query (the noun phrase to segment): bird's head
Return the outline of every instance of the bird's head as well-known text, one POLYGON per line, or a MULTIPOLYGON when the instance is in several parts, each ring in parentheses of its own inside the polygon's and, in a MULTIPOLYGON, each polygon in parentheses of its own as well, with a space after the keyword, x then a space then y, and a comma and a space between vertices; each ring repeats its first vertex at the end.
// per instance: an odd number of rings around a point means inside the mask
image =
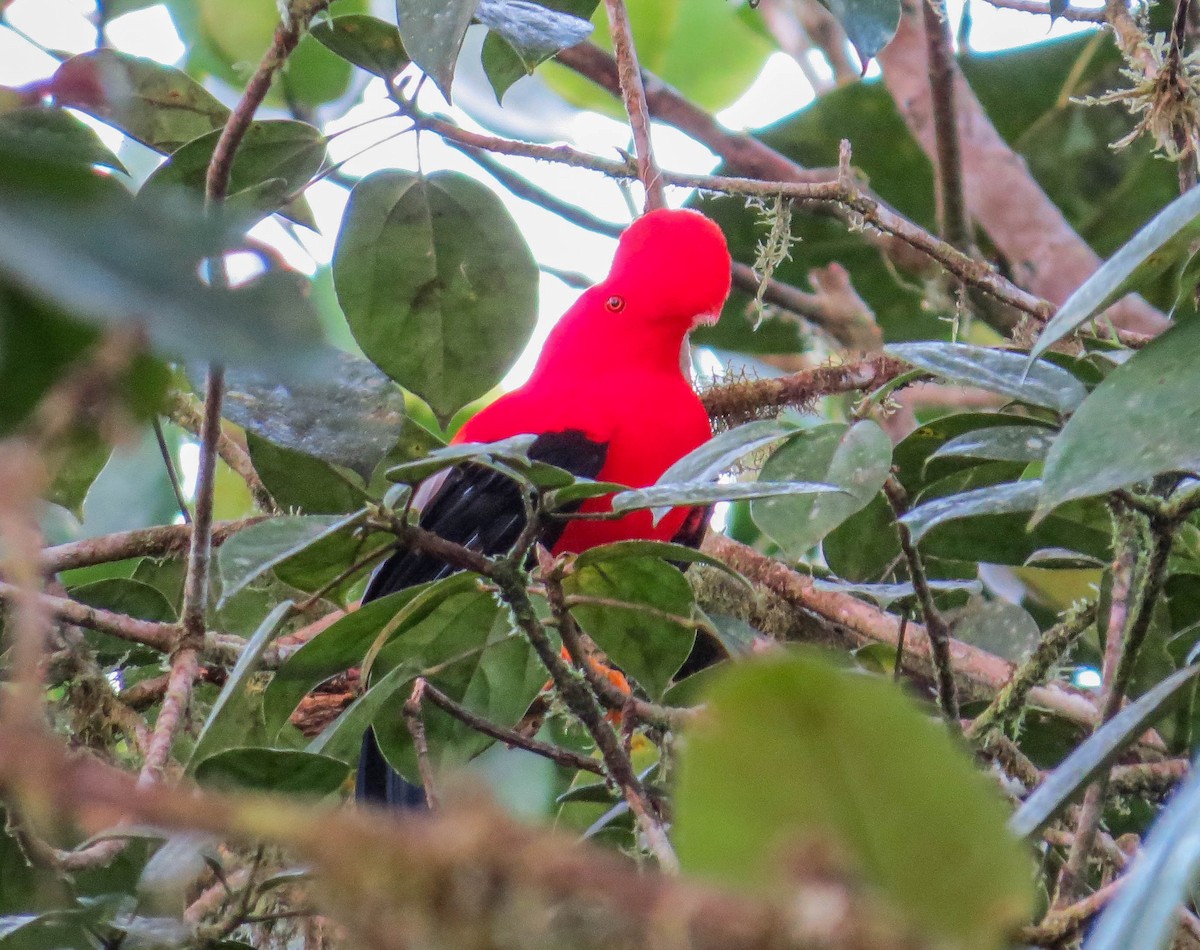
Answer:
POLYGON ((637 320, 665 321, 687 330, 701 323, 710 324, 716 321, 729 294, 731 282, 731 260, 724 235, 713 221, 696 211, 685 209, 663 209, 647 213, 637 220, 621 235, 609 276, 600 287, 606 295, 605 306, 612 311, 627 310, 630 317, 637 320))

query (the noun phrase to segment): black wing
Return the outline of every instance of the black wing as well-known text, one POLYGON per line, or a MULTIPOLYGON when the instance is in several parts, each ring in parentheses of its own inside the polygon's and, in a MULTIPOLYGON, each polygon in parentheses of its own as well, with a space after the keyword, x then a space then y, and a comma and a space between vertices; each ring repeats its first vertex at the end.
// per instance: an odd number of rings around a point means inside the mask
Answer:
MULTIPOLYGON (((499 472, 478 464, 467 464, 447 471, 433 498, 426 503, 420 517, 419 525, 447 540, 490 556, 508 550, 517 540, 525 524, 525 510, 517 483, 499 472)), ((422 791, 404 780, 386 762, 371 731, 365 735, 359 765, 356 788, 357 798, 402 807, 416 807, 424 802, 422 791)), ((541 434, 529 448, 529 458, 568 470, 579 477, 595 478, 604 464, 608 444, 594 441, 577 429, 541 434)), ((450 575, 456 569, 432 556, 419 552, 399 551, 379 566, 372 577, 361 602, 365 603, 406 588, 450 575)), ((564 521, 547 526, 540 541, 551 547, 565 527, 564 521)))

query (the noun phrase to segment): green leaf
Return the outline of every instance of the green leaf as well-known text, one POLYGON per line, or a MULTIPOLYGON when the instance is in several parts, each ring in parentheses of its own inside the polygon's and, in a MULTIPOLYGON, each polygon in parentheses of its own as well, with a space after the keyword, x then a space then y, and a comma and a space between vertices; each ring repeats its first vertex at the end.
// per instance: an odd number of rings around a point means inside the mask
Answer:
POLYGON ((48 84, 48 90, 59 105, 75 108, 101 119, 156 151, 169 153, 186 143, 224 125, 230 110, 197 82, 182 71, 153 61, 105 48, 90 51, 70 58, 61 65, 48 84))
POLYGON ((1052 409, 1060 413, 1069 413, 1080 405, 1087 394, 1083 384, 1068 371, 1046 361, 1030 362, 1024 354, 969 344, 924 342, 891 345, 885 352, 951 382, 979 387, 1015 400, 1052 409))
MULTIPOLYGON (((480 716, 503 726, 516 725, 548 678, 524 636, 513 633, 509 612, 490 594, 479 590, 474 579, 468 576, 445 587, 449 595, 429 602, 432 610, 416 611, 380 652, 372 668, 371 683, 381 682, 384 671, 402 669, 424 677, 447 695, 480 716)), ((426 702, 422 712, 432 765, 436 768, 462 764, 492 744, 492 740, 468 728, 426 702)), ((416 758, 401 708, 408 695, 397 689, 374 719, 374 731, 384 756, 408 781, 419 782, 416 758)))
POLYGON ((803 430, 800 424, 785 417, 776 419, 755 421, 719 433, 672 465, 658 480, 658 484, 710 481, 730 468, 741 458, 778 440, 792 436, 803 430))
POLYGON ((444 424, 459 407, 479 397, 496 385, 522 350, 536 321, 538 274, 533 257, 503 204, 485 185, 457 172, 437 172, 429 177, 389 170, 368 175, 353 189, 332 262, 337 293, 354 336, 365 354, 398 383, 425 399, 444 424))
POLYGON ((338 790, 348 777, 348 766, 339 760, 300 750, 254 747, 238 747, 225 750, 207 758, 196 768, 195 779, 202 785, 295 795, 323 796, 338 790))
POLYGON ((368 360, 340 352, 331 362, 329 375, 282 382, 266 374, 252 371, 228 371, 224 413, 225 417, 275 445, 354 471, 367 482, 377 466, 393 447, 406 426, 404 394, 368 360))
POLYGON ((579 605, 571 607, 571 613, 611 661, 630 675, 654 698, 658 699, 690 653, 695 637, 694 628, 689 625, 695 615, 692 588, 678 569, 654 557, 626 557, 589 562, 568 574, 562 585, 567 596, 596 598, 613 603, 579 605), (669 616, 649 613, 646 608, 669 616))
POLYGON ((1030 360, 1034 359, 1124 293, 1130 281, 1140 269, 1151 268, 1160 272, 1175 260, 1185 258, 1188 247, 1197 236, 1195 221, 1200 214, 1200 194, 1188 191, 1170 203, 1128 241, 1068 298, 1042 331, 1030 352, 1030 360), (1171 249, 1170 253, 1160 254, 1164 247, 1171 249))
POLYGON ((974 599, 956 616, 953 628, 953 638, 1018 664, 1037 646, 1042 633, 1035 619, 1021 606, 1006 601, 974 599))
POLYGON ((1163 706, 1200 673, 1200 664, 1193 664, 1168 676, 1118 713, 1073 750, 1038 786, 1009 820, 1009 830, 1021 837, 1029 837, 1040 831, 1069 800, 1116 757, 1123 748, 1138 738, 1163 712, 1163 706))
MULTIPOLYGON (((231 170, 227 198, 223 205, 223 213, 244 224, 252 223, 267 214, 275 211, 301 191, 321 168, 326 154, 326 140, 318 129, 306 123, 289 120, 265 120, 252 123, 237 150, 231 170)), ((139 201, 171 189, 187 188, 203 196, 208 166, 222 130, 214 130, 182 146, 149 176, 139 194, 139 201)))
POLYGON ((368 603, 342 617, 301 647, 287 659, 275 673, 265 691, 263 699, 263 715, 268 737, 274 738, 305 695, 322 682, 360 663, 378 634, 426 585, 422 585, 398 592, 368 603))
POLYGON ((198 766, 214 754, 245 740, 256 714, 255 707, 260 697, 251 693, 251 679, 257 671, 263 654, 293 605, 289 599, 277 604, 264 620, 247 643, 213 705, 195 743, 188 765, 188 770, 195 772, 198 766))
POLYGON ((1016 839, 1004 830, 1006 809, 991 782, 977 771, 943 726, 884 679, 837 670, 807 657, 751 661, 731 667, 710 691, 706 715, 692 731, 681 755, 674 836, 684 869, 754 894, 788 888, 797 862, 812 851, 837 854, 919 929, 976 949, 1006 946, 1011 928, 1026 920, 1032 904, 1031 862, 1016 839))
POLYGON ((124 172, 124 165, 103 143, 95 131, 62 108, 24 108, 0 114, 0 147, 17 148, 29 155, 41 153, 56 160, 78 162, 86 166, 96 165, 124 172))
MULTIPOLYGON (((813 580, 813 587, 818 590, 836 591, 870 599, 885 610, 898 600, 915 597, 915 591, 911 582, 878 584, 835 582, 817 578, 813 580)), ((965 592, 973 594, 982 594, 982 584, 977 580, 928 580, 928 585, 933 592, 965 592)))
POLYGON ((843 494, 846 490, 835 485, 801 482, 780 482, 752 481, 746 482, 703 483, 692 482, 657 484, 649 488, 623 491, 613 497, 612 510, 619 513, 649 508, 654 509, 656 523, 674 506, 704 505, 720 501, 732 501, 798 495, 843 494))
POLYGON ((1104 493, 1168 471, 1200 469, 1200 407, 1196 401, 1197 360, 1200 355, 1200 321, 1189 320, 1172 327, 1114 371, 1098 386, 1067 423, 1049 451, 1043 473, 1043 495, 1038 511, 1048 510, 1065 500, 1104 493))
MULTIPOLYGON (((640 67, 654 74, 702 108, 715 112, 733 103, 751 85, 775 46, 741 21, 738 8, 724 0, 627 0, 626 4, 640 67)), ((619 100, 581 76, 555 63, 547 63, 541 72, 552 89, 578 107, 625 118, 619 100)), ((611 40, 603 8, 593 16, 598 26, 591 39, 602 48, 611 50, 611 40)), ((571 12, 587 15, 592 4, 572 6, 571 12)), ((552 5, 560 9, 568 5, 561 2, 552 5)))
POLYGON ((870 420, 863 420, 852 425, 828 424, 805 431, 774 452, 764 465, 759 477, 766 481, 826 483, 841 488, 841 493, 764 498, 751 504, 751 514, 757 526, 791 558, 800 559, 832 530, 852 515, 865 507, 880 490, 889 473, 891 462, 891 442, 878 424, 870 420))
POLYGON ((842 26, 864 67, 889 43, 898 28, 902 9, 901 0, 821 0, 822 5, 828 9, 842 26))
POLYGON ((518 55, 529 70, 561 50, 580 43, 592 33, 593 27, 588 20, 526 0, 479 0, 474 19, 502 37, 518 55))
POLYGON ((413 61, 432 79, 447 101, 451 101, 451 87, 456 64, 466 31, 479 4, 479 0, 396 0, 398 23, 403 45, 413 61))
POLYGON ((415 486, 432 475, 465 462, 484 464, 497 461, 516 464, 523 462, 528 463, 528 451, 537 439, 537 435, 525 434, 489 443, 458 443, 437 448, 429 452, 424 457, 388 469, 386 475, 389 480, 415 486))
MULTIPOLYGON (((160 623, 174 623, 177 619, 174 607, 158 589, 137 580, 124 577, 111 577, 72 587, 70 591, 71 599, 90 607, 108 610, 142 620, 160 623)), ((86 631, 85 637, 97 660, 102 663, 116 663, 128 658, 149 662, 157 662, 159 658, 157 651, 142 647, 112 635, 95 631, 86 631)))
POLYGON ((718 569, 745 584, 750 584, 745 578, 722 561, 701 551, 682 544, 643 540, 634 540, 609 543, 590 548, 577 556, 573 563, 577 568, 605 561, 630 557, 653 557, 680 565, 698 563, 718 569))
POLYGON ((293 450, 280 447, 247 431, 246 438, 251 462, 271 496, 284 510, 301 512, 305 514, 340 514, 359 509, 367 502, 367 496, 351 474, 339 471, 331 464, 293 450))
POLYGON ((179 513, 178 502, 173 490, 154 434, 147 427, 135 443, 115 449, 87 491, 83 504, 83 531, 86 536, 95 536, 171 523, 179 513))
POLYGON ((204 218, 200 204, 177 194, 169 200, 133 200, 118 185, 83 168, 30 159, 0 147, 0 273, 29 293, 58 305, 72 316, 103 326, 141 326, 153 347, 169 356, 235 366, 261 365, 283 375, 319 370, 328 353, 317 316, 302 291, 307 280, 276 269, 232 290, 208 285, 200 276, 214 252, 241 243, 241 237, 204 218))
POLYGON ((405 68, 410 61, 402 42, 397 27, 373 16, 358 14, 350 14, 315 23, 310 28, 310 34, 331 51, 359 67, 386 80, 395 76, 405 68))
POLYGON ((1200 837, 1197 833, 1197 817, 1200 813, 1200 771, 1193 762, 1187 779, 1174 794, 1167 806, 1157 817, 1123 886, 1102 914, 1089 935, 1086 944, 1087 950, 1124 950, 1131 947, 1151 949, 1169 947, 1178 926, 1178 913, 1194 889, 1200 857, 1200 837))
POLYGON ((218 557, 219 575, 222 587, 222 602, 227 601, 252 581, 296 554, 358 522, 363 516, 363 511, 344 516, 283 516, 252 525, 240 531, 222 545, 218 557))
POLYGON ((988 428, 972 431, 951 439, 939 447, 929 456, 929 460, 948 457, 981 459, 998 461, 1027 462, 1041 461, 1046 455, 1056 435, 1056 431, 1045 426, 1035 425, 1014 425, 988 428))
POLYGON ((945 522, 980 515, 1004 514, 1035 510, 1042 488, 1042 483, 1036 479, 1021 482, 1000 484, 931 500, 923 503, 905 514, 900 521, 908 526, 914 542, 919 540, 934 527, 945 522))

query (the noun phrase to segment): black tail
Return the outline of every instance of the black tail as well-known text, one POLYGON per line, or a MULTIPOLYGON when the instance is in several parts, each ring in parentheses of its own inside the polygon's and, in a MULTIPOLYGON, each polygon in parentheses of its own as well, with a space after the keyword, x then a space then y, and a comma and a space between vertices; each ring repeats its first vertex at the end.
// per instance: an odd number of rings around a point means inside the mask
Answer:
POLYGON ((404 780, 387 762, 378 746, 373 730, 369 729, 364 735, 358 768, 356 784, 356 798, 360 801, 366 801, 401 808, 419 808, 427 804, 423 789, 404 780))

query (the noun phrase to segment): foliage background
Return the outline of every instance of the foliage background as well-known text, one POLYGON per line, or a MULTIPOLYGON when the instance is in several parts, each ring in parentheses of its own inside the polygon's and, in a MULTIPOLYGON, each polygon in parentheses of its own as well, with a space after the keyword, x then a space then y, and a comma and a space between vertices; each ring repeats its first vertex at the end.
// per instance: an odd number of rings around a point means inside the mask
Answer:
MULTIPOLYGON (((179 70, 111 48, 120 19, 149 3, 89 4, 96 41, 34 82, 0 88, 0 590, 7 609, 0 717, 0 944, 7 946, 649 946, 1052 946, 1087 938, 1092 947, 1193 944, 1200 928, 1190 904, 1197 623, 1195 337, 1196 116, 1190 4, 1087 8, 1013 0, 994 4, 1097 27, 997 54, 972 54, 967 18, 954 38, 942 4, 852 3, 588 0, 304 4, 167 2, 187 54, 179 70), (670 194, 719 221, 736 260, 735 290, 718 325, 693 335, 693 366, 718 436, 650 492, 619 495, 618 506, 720 501, 702 554, 635 543, 528 568, 528 543, 492 560, 437 542, 407 523, 408 486, 464 457, 438 448, 499 387, 537 329, 539 286, 557 311, 571 288, 600 276, 620 221, 596 215, 581 181, 622 195, 631 217, 655 190, 621 152, 552 145, 575 109, 635 120, 644 94, 670 194), (439 803, 433 815, 387 816, 341 808, 364 729, 373 723, 388 758, 439 803), (726 130, 712 116, 746 91, 773 52, 789 56, 815 98, 751 137, 726 130), (466 572, 354 610, 370 567, 398 545, 438 551, 466 572), (533 253, 499 193, 543 207, 588 261, 533 253), (645 89, 620 88, 608 27, 628 13, 645 89), (629 700, 586 659, 592 643, 635 683, 629 700), (448 145, 487 173, 422 168, 448 145), (370 147, 400 141, 398 167, 366 171, 370 147), (698 637, 724 662, 696 673, 683 665, 698 637)), ((517 478, 543 513, 603 488, 535 464, 514 444, 468 456, 517 478)), ((574 117, 578 129, 620 129, 638 159, 649 153, 637 126, 574 117)), ((0 4, 4 31, 19 31, 19 5, 0 4)))

